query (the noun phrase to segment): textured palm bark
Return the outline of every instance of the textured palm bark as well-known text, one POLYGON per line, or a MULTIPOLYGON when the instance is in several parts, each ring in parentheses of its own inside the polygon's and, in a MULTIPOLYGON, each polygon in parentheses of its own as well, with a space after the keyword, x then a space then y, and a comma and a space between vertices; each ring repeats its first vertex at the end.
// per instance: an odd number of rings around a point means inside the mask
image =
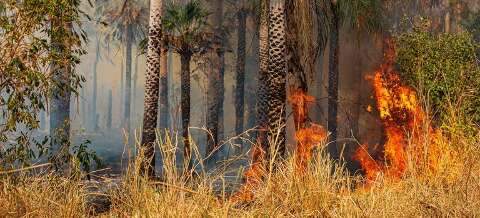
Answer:
MULTIPOLYGON (((238 33, 237 48, 236 73, 235 99, 235 112, 236 116, 235 123, 235 133, 238 137, 244 130, 244 113, 245 83, 245 66, 246 54, 245 50, 246 46, 246 10, 243 4, 241 8, 237 13, 238 27, 237 35, 238 33)), ((234 149, 232 153, 236 154, 236 149, 234 149)), ((241 141, 238 142, 241 143, 241 141)))
POLYGON ((213 67, 210 73, 209 78, 207 92, 207 115, 206 120, 207 128, 212 135, 207 137, 207 142, 206 155, 211 157, 207 159, 207 166, 212 167, 216 162, 218 154, 218 147, 219 139, 223 139, 223 112, 224 90, 224 72, 225 68, 224 51, 224 36, 222 27, 223 21, 223 0, 213 0, 211 3, 213 15, 209 17, 209 22, 215 33, 215 51, 211 56, 212 65, 213 67))
POLYGON ((181 54, 181 102, 182 124, 182 133, 184 145, 184 160, 189 160, 187 170, 191 170, 191 149, 189 137, 190 112, 190 92, 191 88, 190 83, 190 62, 192 54, 190 53, 181 54))
POLYGON ((128 24, 126 35, 126 50, 125 61, 126 65, 125 78, 125 91, 124 96, 125 94, 124 107, 124 126, 125 130, 128 135, 130 134, 130 128, 131 124, 130 120, 131 116, 131 109, 132 79, 132 43, 133 33, 132 26, 128 24))
POLYGON ((155 141, 156 137, 155 130, 157 123, 158 111, 159 89, 160 61, 161 45, 162 31, 161 20, 162 0, 150 0, 150 14, 148 38, 147 59, 147 69, 145 83, 144 117, 143 122, 142 145, 144 149, 145 155, 150 161, 142 163, 141 170, 145 175, 154 176, 155 162, 154 152, 155 150, 155 141))
POLYGON ((275 145, 278 152, 279 156, 285 155, 286 149, 286 111, 286 78, 287 72, 286 49, 286 39, 285 18, 284 1, 278 0, 272 3, 271 4, 269 23, 269 49, 268 74, 267 78, 268 84, 268 124, 269 130, 268 135, 272 145, 275 145))
MULTIPOLYGON (((269 56, 268 49, 269 44, 268 37, 269 10, 270 0, 262 0, 261 5, 260 19, 259 34, 259 64, 257 100, 257 123, 259 130, 257 137, 257 142, 260 146, 263 151, 268 151, 267 129, 268 123, 268 107, 267 88, 268 64, 268 60, 269 56)), ((254 159, 254 163, 255 162, 259 161, 254 159)))
POLYGON ((330 133, 330 141, 332 142, 329 151, 333 158, 338 158, 338 149, 336 145, 337 135, 337 121, 338 99, 338 91, 339 69, 339 17, 337 5, 331 2, 331 7, 333 16, 332 20, 330 38, 329 64, 328 83, 328 130, 330 133))

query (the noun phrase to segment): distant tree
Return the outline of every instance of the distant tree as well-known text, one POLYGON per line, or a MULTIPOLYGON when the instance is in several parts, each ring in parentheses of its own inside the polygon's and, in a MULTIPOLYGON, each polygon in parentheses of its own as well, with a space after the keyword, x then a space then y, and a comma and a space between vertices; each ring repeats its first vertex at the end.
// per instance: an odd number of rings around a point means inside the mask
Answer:
POLYGON ((123 126, 129 134, 131 127, 130 118, 131 118, 132 70, 132 46, 144 38, 147 21, 147 9, 145 1, 121 0, 111 0, 104 3, 107 4, 104 9, 102 21, 109 25, 107 27, 106 39, 109 41, 119 41, 124 45, 125 51, 125 78, 126 84, 125 86, 123 126))
POLYGON ((211 135, 207 136, 207 143, 206 154, 212 156, 207 161, 207 166, 213 166, 216 161, 219 140, 221 140, 223 136, 223 115, 224 89, 224 84, 225 62, 224 58, 225 48, 225 31, 223 27, 223 22, 224 16, 223 11, 223 0, 210 0, 209 3, 211 15, 209 17, 209 24, 215 36, 214 43, 214 49, 211 54, 210 59, 212 65, 211 70, 208 75, 207 100, 207 109, 206 126, 211 135))
POLYGON ((187 170, 192 170, 191 159, 191 149, 189 135, 190 113, 190 62, 193 55, 199 53, 205 53, 209 48, 210 42, 208 39, 208 35, 205 33, 206 21, 208 14, 201 6, 200 1, 193 0, 184 5, 176 4, 169 5, 166 10, 163 22, 164 26, 166 43, 177 53, 181 56, 181 102, 182 124, 182 133, 184 144, 184 154, 185 160, 190 160, 188 164, 187 170))
MULTIPOLYGON (((244 103, 245 99, 245 72, 246 50, 246 27, 247 15, 246 0, 240 0, 238 4, 237 19, 237 26, 238 24, 237 33, 237 44, 236 71, 235 100, 234 98, 235 106, 235 133, 238 137, 244 130, 244 115, 245 107, 244 103)), ((235 149, 232 153, 236 153, 235 149)))

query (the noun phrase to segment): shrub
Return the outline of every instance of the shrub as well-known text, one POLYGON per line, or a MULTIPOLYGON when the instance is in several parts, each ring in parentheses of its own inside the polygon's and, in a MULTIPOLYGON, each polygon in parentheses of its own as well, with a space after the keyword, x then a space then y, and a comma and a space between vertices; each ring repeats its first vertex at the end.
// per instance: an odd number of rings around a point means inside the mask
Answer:
POLYGON ((403 79, 412 86, 417 88, 420 95, 427 97, 427 102, 432 110, 437 121, 442 122, 447 121, 452 116, 452 112, 457 115, 461 115, 463 121, 472 121, 478 125, 480 121, 480 70, 477 60, 476 51, 478 47, 469 33, 449 34, 436 34, 419 29, 416 29, 411 32, 401 34, 398 38, 397 63, 403 79), (454 107, 455 111, 451 110, 454 107))

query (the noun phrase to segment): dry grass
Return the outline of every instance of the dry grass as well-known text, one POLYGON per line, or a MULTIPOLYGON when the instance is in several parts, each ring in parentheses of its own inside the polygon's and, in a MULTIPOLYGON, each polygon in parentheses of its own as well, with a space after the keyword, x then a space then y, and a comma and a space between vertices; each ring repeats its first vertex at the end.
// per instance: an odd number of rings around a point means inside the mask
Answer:
MULTIPOLYGON (((415 164, 409 163, 409 172, 400 182, 380 177, 370 187, 365 187, 361 177, 351 175, 341 166, 337 166, 325 156, 320 153, 314 158, 305 174, 300 174, 295 171, 295 160, 291 159, 287 160, 280 165, 277 171, 269 175, 254 192, 255 200, 251 202, 232 202, 226 192, 214 190, 213 181, 218 180, 218 176, 202 174, 188 182, 174 166, 175 159, 173 153, 175 146, 171 141, 167 141, 163 147, 165 179, 161 182, 148 181, 139 176, 138 164, 142 156, 133 161, 126 174, 106 194, 111 202, 110 210, 98 215, 106 217, 207 217, 272 217, 293 216, 297 217, 312 216, 341 217, 399 217, 442 216, 471 217, 480 215, 480 150, 477 143, 479 137, 469 137, 458 135, 450 135, 447 145, 456 150, 455 162, 443 163, 444 169, 427 177, 422 173, 418 173, 415 164)), ((4 176, 0 179, 0 217, 80 217, 89 216, 93 210, 88 202, 93 196, 103 196, 79 179, 68 179, 52 175, 37 176, 15 175, 4 176)))

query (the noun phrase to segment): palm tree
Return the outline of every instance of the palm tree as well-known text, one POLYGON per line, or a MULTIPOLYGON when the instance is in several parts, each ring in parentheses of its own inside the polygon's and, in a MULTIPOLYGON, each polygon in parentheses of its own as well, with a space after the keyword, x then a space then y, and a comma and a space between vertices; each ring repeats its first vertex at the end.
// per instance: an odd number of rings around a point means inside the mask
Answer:
POLYGON ((109 31, 106 36, 107 40, 112 41, 120 41, 125 47, 125 76, 124 111, 124 116, 123 125, 128 134, 130 131, 131 104, 132 72, 132 46, 144 38, 144 28, 146 25, 147 20, 146 13, 146 8, 143 1, 123 0, 111 0, 104 3, 109 5, 105 8, 104 21, 109 24, 109 31))
POLYGON ((162 17, 161 17, 163 1, 161 0, 150 0, 150 15, 148 36, 147 59, 147 69, 145 83, 145 90, 144 111, 143 126, 142 141, 141 143, 144 148, 145 156, 151 161, 142 164, 142 171, 145 175, 154 176, 155 163, 154 148, 156 136, 155 133, 155 129, 157 124, 158 110, 159 86, 160 61, 162 34, 162 17))
POLYGON ((196 0, 193 0, 184 5, 176 4, 169 5, 166 10, 163 22, 165 33, 165 41, 169 47, 170 47, 181 56, 181 102, 182 124, 182 133, 184 145, 184 159, 189 161, 186 170, 191 172, 192 165, 190 140, 189 139, 190 109, 190 62, 193 55, 199 53, 204 53, 209 46, 210 42, 206 39, 208 38, 204 31, 208 14, 201 6, 200 2, 196 0))
POLYGON ((223 0, 212 0, 210 4, 213 8, 211 10, 212 14, 209 18, 210 25, 213 29, 214 35, 216 36, 214 41, 215 49, 211 56, 212 70, 209 76, 207 92, 207 113, 206 122, 207 128, 212 136, 207 138, 207 143, 206 154, 211 157, 207 161, 207 166, 212 166, 216 161, 219 139, 223 138, 223 110, 224 88, 224 73, 225 69, 224 50, 224 40, 223 17, 223 0))

